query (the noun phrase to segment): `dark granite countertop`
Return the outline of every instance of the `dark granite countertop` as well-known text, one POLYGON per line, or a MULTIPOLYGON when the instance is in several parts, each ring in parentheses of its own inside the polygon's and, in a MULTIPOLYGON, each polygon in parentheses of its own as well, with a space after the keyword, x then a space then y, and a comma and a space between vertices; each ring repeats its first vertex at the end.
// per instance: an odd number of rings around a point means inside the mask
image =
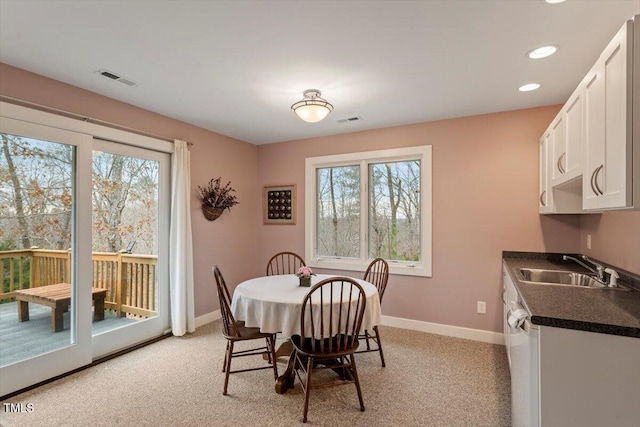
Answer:
MULTIPOLYGON (((586 271, 576 263, 569 261, 562 261, 561 254, 552 254, 513 252, 503 252, 503 259, 507 267, 507 271, 515 285, 531 318, 533 324, 640 338, 640 292, 637 288, 626 291, 613 289, 589 288, 584 287, 528 283, 521 281, 517 270, 521 268, 537 268, 561 270, 586 271)), ((633 286, 639 286, 639 277, 627 272, 622 272, 621 277, 633 286)))

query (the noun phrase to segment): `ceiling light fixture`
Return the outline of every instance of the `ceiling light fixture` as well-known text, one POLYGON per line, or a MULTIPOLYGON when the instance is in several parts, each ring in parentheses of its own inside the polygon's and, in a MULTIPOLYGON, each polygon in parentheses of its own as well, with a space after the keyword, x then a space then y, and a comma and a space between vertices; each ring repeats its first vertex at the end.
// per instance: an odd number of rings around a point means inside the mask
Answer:
POLYGON ((306 122, 313 123, 321 121, 333 110, 332 104, 331 104, 321 97, 321 91, 314 89, 304 90, 302 100, 293 104, 291 108, 299 118, 306 122))
POLYGON ((532 91, 537 89, 540 88, 541 85, 536 83, 530 83, 522 86, 518 89, 519 91, 524 92, 532 91))
POLYGON ((543 46, 532 50, 527 53, 527 57, 534 59, 538 59, 547 57, 553 55, 558 50, 558 46, 554 45, 546 45, 548 46, 543 46))
POLYGON ((551 4, 556 4, 564 2, 566 0, 544 0, 546 3, 551 4))

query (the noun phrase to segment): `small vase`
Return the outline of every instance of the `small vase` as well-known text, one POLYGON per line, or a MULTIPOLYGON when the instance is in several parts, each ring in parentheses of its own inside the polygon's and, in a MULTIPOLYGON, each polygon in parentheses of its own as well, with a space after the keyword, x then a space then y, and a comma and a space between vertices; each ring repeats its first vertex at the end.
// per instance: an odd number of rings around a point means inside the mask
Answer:
POLYGON ((300 276, 302 277, 299 277, 300 283, 299 281, 299 286, 304 287, 310 287, 311 283, 311 279, 310 275, 309 277, 300 276))

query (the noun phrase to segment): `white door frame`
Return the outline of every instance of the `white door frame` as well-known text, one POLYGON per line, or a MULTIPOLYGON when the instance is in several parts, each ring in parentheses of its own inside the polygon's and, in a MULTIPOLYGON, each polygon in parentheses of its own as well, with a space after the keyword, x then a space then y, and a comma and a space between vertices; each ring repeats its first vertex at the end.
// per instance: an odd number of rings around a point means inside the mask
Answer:
POLYGON ((7 133, 22 135, 76 146, 75 182, 76 202, 73 215, 74 233, 74 256, 77 261, 72 268, 72 283, 87 283, 91 281, 91 233, 82 233, 77 230, 90 230, 92 225, 91 210, 91 200, 92 152, 95 138, 147 149, 165 154, 167 172, 161 174, 161 219, 158 224, 164 234, 158 236, 164 243, 159 245, 158 263, 159 315, 150 322, 144 321, 138 326, 118 334, 104 333, 92 338, 91 333, 92 312, 90 287, 73 287, 73 303, 71 323, 71 344, 61 349, 40 355, 0 368, 0 395, 5 395, 91 363, 93 359, 147 339, 151 330, 156 336, 167 331, 170 326, 168 281, 169 273, 168 263, 170 207, 170 155, 175 151, 172 143, 83 121, 7 103, 0 101, 0 130, 7 133), (161 283, 166 287, 160 292, 161 283))

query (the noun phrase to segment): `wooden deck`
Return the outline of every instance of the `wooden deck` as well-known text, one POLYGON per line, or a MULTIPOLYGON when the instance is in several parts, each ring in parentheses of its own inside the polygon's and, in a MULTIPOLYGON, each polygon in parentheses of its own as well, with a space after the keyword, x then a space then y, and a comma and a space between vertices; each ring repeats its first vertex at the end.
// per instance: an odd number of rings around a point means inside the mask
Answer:
MULTIPOLYGON (((6 365, 70 345, 70 313, 63 313, 63 328, 61 332, 53 333, 51 326, 51 308, 35 304, 29 304, 29 322, 18 322, 18 304, 14 302, 0 304, 0 366, 6 365)), ((92 333, 95 335, 136 322, 137 320, 128 318, 118 317, 107 311, 103 320, 92 323, 92 333)))

